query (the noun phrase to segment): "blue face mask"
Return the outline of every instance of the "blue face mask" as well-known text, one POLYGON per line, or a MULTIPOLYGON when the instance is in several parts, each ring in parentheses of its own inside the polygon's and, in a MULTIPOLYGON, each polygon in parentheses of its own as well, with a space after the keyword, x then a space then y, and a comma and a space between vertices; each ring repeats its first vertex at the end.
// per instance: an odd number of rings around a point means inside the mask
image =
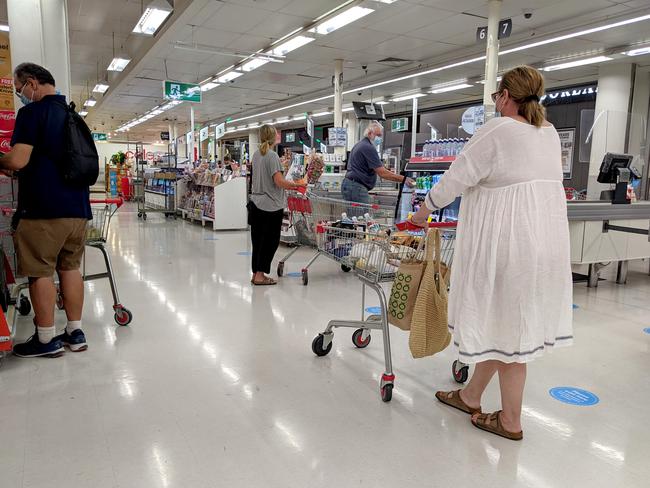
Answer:
POLYGON ((376 136, 374 140, 374 143, 379 146, 382 142, 383 141, 383 137, 381 136, 376 136))
POLYGON ((24 84, 20 92, 17 94, 19 98, 23 105, 28 105, 34 101, 25 95, 23 93, 25 86, 24 84))

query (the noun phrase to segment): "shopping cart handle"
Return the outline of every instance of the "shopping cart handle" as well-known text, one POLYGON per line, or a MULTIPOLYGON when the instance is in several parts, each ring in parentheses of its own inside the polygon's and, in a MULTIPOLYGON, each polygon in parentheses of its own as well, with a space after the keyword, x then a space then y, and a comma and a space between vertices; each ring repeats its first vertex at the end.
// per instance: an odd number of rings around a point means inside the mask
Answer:
POLYGON ((92 204, 104 204, 109 205, 114 204, 118 208, 122 206, 124 202, 125 201, 121 198, 114 198, 110 199, 91 199, 90 202, 92 204))
MULTIPOLYGON (((401 231, 406 231, 421 230, 422 227, 415 225, 411 220, 407 220, 396 224, 396 227, 401 231)), ((457 222, 429 222, 429 228, 452 228, 457 227, 457 222)))

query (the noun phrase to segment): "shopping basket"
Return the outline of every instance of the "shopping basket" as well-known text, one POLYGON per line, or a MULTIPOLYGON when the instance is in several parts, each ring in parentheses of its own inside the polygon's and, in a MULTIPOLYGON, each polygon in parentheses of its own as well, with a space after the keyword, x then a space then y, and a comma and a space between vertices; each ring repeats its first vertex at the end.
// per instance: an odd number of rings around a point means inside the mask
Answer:
MULTIPOLYGON (((346 229, 329 225, 321 224, 323 238, 330 243, 331 249, 346 249, 345 264, 350 267, 362 282, 361 320, 331 320, 324 331, 316 336, 312 342, 312 352, 318 356, 325 356, 332 350, 334 329, 339 327, 354 328, 352 339, 354 346, 361 349, 367 347, 371 340, 370 330, 381 330, 383 335, 385 370, 380 379, 380 392, 383 402, 390 402, 396 377, 393 371, 386 294, 381 284, 393 282, 402 259, 424 258, 424 251, 419 244, 424 237, 424 230, 414 227, 410 232, 413 237, 409 245, 403 245, 402 241, 393 232, 396 228, 386 225, 375 226, 372 230, 346 229), (374 290, 379 299, 380 313, 364 319, 366 286, 374 290)), ((429 226, 440 228, 442 232, 441 259, 449 268, 452 264, 456 237, 456 222, 452 223, 433 223, 429 226)), ((455 361, 454 369, 460 365, 455 361)), ((409 227, 400 225, 404 230, 409 227)))
POLYGON ((309 281, 308 269, 320 256, 324 256, 340 264, 342 271, 348 272, 352 269, 346 259, 345 249, 338 249, 331 246, 332 241, 327 239, 330 229, 337 229, 337 224, 343 228, 368 229, 374 226, 387 226, 392 225, 395 211, 394 207, 371 203, 365 204, 347 201, 324 196, 311 192, 304 194, 297 192, 291 192, 287 199, 287 207, 289 211, 291 224, 297 237, 298 247, 294 248, 278 262, 277 273, 279 277, 283 276, 286 261, 301 247, 313 248, 315 252, 301 271, 303 284, 307 285, 309 281))

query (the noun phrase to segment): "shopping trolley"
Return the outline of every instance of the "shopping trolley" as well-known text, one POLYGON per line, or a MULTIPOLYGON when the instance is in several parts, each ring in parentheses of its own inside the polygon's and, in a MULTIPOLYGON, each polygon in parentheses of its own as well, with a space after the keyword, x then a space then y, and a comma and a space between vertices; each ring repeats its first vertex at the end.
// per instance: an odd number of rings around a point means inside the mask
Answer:
MULTIPOLYGON (((370 330, 381 330, 383 335, 385 370, 380 379, 380 392, 383 402, 389 402, 392 398, 392 392, 395 381, 395 376, 393 371, 388 316, 387 302, 382 283, 392 283, 402 259, 424 259, 424 250, 421 245, 424 238, 424 230, 411 231, 416 238, 411 241, 419 243, 416 247, 403 245, 391 232, 393 228, 389 226, 376 227, 371 230, 343 229, 321 223, 319 237, 330 243, 330 249, 345 249, 344 262, 352 268, 362 283, 361 320, 331 320, 324 331, 316 336, 312 343, 312 352, 318 356, 325 356, 332 350, 334 329, 342 327, 357 329, 352 333, 352 341, 355 347, 362 349, 368 346, 371 340, 370 330), (372 315, 364 319, 366 287, 372 288, 378 296, 380 307, 380 314, 372 315)), ((454 252, 456 232, 456 223, 432 223, 430 227, 436 227, 442 229, 441 259, 447 266, 451 266, 454 252)))
POLYGON ((322 196, 312 192, 304 194, 297 192, 291 192, 287 199, 287 207, 289 211, 291 224, 297 237, 297 245, 278 262, 277 273, 279 277, 283 276, 286 261, 291 258, 300 247, 314 248, 314 253, 306 265, 301 270, 303 284, 307 285, 309 281, 308 269, 320 256, 324 256, 339 263, 343 272, 349 272, 353 268, 344 260, 344 251, 333 252, 323 244, 327 242, 317 236, 319 232, 326 233, 332 223, 337 222, 350 227, 367 228, 376 225, 391 225, 394 218, 395 208, 391 206, 358 203, 322 196))
MULTIPOLYGON (((108 231, 112 217, 123 203, 122 197, 115 199, 91 199, 92 219, 88 224, 86 235, 86 246, 100 250, 104 259, 106 271, 101 273, 89 274, 86 273, 86 257, 84 253, 83 270, 83 277, 84 281, 91 281, 101 279, 108 278, 110 285, 113 298, 113 303, 114 319, 117 324, 123 326, 130 324, 133 318, 132 312, 122 305, 120 301, 110 258, 105 246, 108 236, 108 231)), ((59 293, 58 304, 59 308, 63 308, 63 297, 59 293)))

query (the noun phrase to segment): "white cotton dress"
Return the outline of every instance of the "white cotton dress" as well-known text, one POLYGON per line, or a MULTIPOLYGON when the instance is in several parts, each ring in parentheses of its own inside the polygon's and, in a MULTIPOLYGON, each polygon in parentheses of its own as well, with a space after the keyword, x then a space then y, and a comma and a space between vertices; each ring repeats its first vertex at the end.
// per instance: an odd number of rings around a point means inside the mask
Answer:
POLYGON ((425 204, 432 210, 446 206, 462 193, 454 261, 452 267, 449 303, 449 325, 460 361, 469 364, 493 359, 505 362, 528 362, 555 347, 570 345, 573 339, 572 326, 572 282, 567 208, 564 190, 559 136, 553 126, 536 127, 507 117, 493 119, 480 128, 438 183, 428 194, 425 204))

